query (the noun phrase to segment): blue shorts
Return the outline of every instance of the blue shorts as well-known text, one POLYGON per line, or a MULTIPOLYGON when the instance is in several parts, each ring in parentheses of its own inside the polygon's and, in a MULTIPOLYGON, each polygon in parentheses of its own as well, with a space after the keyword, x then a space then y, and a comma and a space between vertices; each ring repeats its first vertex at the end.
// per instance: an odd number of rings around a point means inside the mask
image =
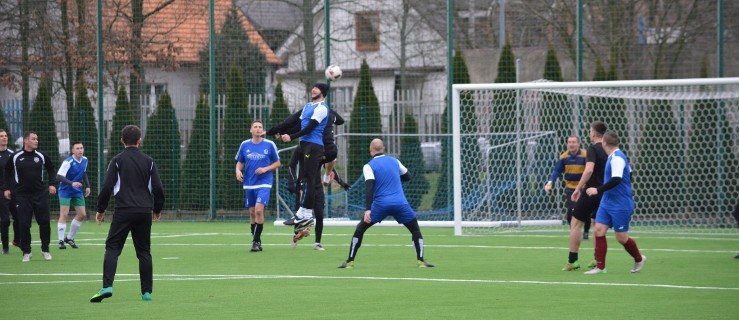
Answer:
POLYGON ((256 204, 261 204, 266 207, 269 202, 270 198, 270 194, 271 188, 259 188, 255 189, 245 189, 245 207, 248 208, 255 207, 256 204))
POLYGON ((405 204, 389 205, 383 205, 383 206, 372 204, 370 216, 371 218, 371 223, 379 223, 388 216, 394 217, 397 222, 401 224, 404 224, 409 222, 416 218, 416 214, 409 204, 405 204))
POLYGON ((611 228, 616 232, 626 232, 629 230, 629 226, 633 212, 633 210, 612 210, 601 208, 599 208, 596 215, 595 221, 598 223, 604 224, 611 228))

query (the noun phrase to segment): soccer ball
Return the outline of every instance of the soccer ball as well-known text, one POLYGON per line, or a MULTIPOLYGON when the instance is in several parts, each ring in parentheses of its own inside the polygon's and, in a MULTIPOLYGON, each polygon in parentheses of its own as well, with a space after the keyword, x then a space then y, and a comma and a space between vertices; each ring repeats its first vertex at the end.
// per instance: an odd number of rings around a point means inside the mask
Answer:
POLYGON ((326 68, 325 73, 326 78, 332 81, 336 81, 342 77, 342 71, 339 66, 335 65, 331 65, 326 68))

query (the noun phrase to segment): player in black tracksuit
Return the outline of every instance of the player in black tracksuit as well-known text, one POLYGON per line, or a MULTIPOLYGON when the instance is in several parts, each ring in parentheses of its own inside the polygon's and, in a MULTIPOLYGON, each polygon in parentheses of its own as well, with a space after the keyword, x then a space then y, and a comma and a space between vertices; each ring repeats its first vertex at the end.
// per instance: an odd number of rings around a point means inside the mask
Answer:
POLYGON ((5 176, 4 172, 6 164, 9 162, 14 153, 12 150, 8 149, 7 143, 8 139, 8 134, 4 129, 0 129, 0 158, 0 236, 2 244, 2 254, 9 254, 9 227, 11 223, 10 220, 12 216, 13 235, 14 234, 12 245, 18 245, 18 221, 15 204, 4 197, 4 191, 9 189, 5 187, 5 176))
POLYGON ((89 301, 98 302, 112 296, 112 288, 117 266, 118 258, 121 253, 127 237, 130 231, 139 264, 142 299, 146 301, 151 299, 153 283, 153 269, 150 251, 150 241, 152 220, 158 221, 165 199, 163 187, 155 164, 153 159, 139 150, 138 146, 141 142, 141 131, 137 126, 128 125, 122 131, 122 136, 121 140, 125 146, 125 150, 113 158, 107 168, 103 185, 98 197, 96 219, 98 224, 103 221, 111 193, 115 196, 115 210, 106 242, 103 271, 103 288, 89 301))
POLYGON ((18 239, 19 245, 24 255, 23 262, 29 262, 31 253, 31 237, 30 230, 32 222, 34 216, 39 227, 42 254, 45 260, 52 260, 49 253, 50 233, 50 216, 47 192, 51 194, 56 194, 56 171, 53 161, 45 154, 37 150, 38 144, 38 135, 34 132, 25 132, 23 140, 24 146, 5 164, 5 186, 9 187, 4 192, 5 198, 15 202, 19 222, 18 239), (47 172, 48 186, 44 186, 43 175, 44 168, 47 172))

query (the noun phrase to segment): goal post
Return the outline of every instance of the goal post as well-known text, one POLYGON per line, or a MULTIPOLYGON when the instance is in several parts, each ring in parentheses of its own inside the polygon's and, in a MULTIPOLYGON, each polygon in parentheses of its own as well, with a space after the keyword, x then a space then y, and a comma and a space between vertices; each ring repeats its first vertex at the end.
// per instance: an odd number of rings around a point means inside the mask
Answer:
POLYGON ((564 229, 563 188, 558 181, 553 194, 545 194, 543 187, 559 155, 566 150, 565 140, 568 135, 579 135, 584 150, 589 144, 588 131, 590 122, 600 120, 621 136, 621 147, 629 156, 633 171, 633 188, 637 208, 631 221, 635 231, 666 232, 738 232, 737 223, 730 214, 739 196, 739 78, 716 78, 710 79, 647 80, 587 82, 555 82, 543 81, 503 84, 456 84, 452 86, 452 162, 454 231, 456 235, 481 234, 500 231, 549 228, 564 229))

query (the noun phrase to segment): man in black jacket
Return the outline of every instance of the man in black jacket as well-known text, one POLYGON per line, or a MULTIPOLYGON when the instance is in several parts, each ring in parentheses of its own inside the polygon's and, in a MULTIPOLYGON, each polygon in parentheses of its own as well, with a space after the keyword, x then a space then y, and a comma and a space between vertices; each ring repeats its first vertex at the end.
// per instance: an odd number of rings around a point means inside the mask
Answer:
POLYGON ((49 182, 48 189, 48 194, 56 194, 56 170, 52 161, 46 154, 37 150, 38 146, 38 136, 35 132, 29 131, 24 134, 23 141, 23 148, 13 155, 12 159, 5 164, 5 184, 8 188, 4 191, 4 195, 7 200, 13 199, 16 204, 19 223, 19 246, 23 252, 22 262, 29 262, 31 258, 31 239, 30 230, 33 216, 36 220, 39 228, 42 256, 47 261, 53 259, 48 251, 51 237, 49 203, 43 180, 43 170, 46 169, 49 182))
POLYGON ((139 263, 142 300, 147 301, 152 300, 153 274, 153 269, 150 251, 150 241, 152 220, 159 221, 165 198, 162 184, 160 180, 157 168, 152 158, 140 151, 138 147, 141 143, 141 131, 137 126, 129 125, 122 130, 121 141, 125 147, 124 151, 115 156, 108 166, 105 176, 104 182, 98 197, 96 220, 99 225, 103 221, 110 196, 114 192, 115 200, 115 211, 106 242, 103 276, 103 288, 91 298, 89 302, 100 302, 104 299, 113 296, 112 287, 116 271, 118 259, 130 231, 139 263))

